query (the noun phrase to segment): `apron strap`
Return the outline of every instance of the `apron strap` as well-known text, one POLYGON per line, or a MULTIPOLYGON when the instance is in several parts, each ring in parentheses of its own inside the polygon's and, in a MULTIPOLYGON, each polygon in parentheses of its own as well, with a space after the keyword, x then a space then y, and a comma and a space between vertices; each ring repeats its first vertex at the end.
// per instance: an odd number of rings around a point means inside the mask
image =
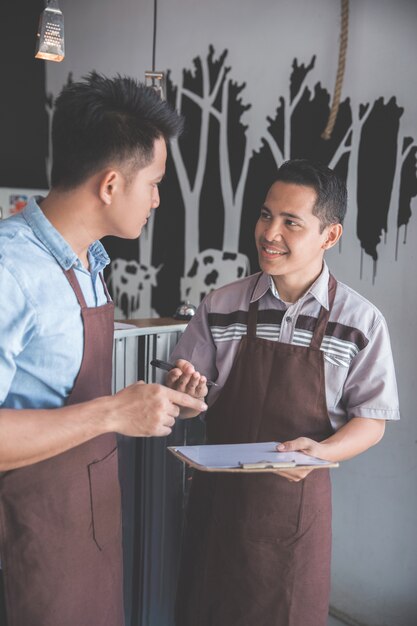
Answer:
MULTIPOLYGON (((259 300, 253 301, 255 302, 250 302, 248 311, 247 326, 247 336, 252 338, 256 338, 257 322, 257 316, 258 310, 259 300)), ((252 292, 250 300, 253 296, 259 281, 263 273, 260 273, 257 279, 252 292)))
POLYGON ((104 290, 107 300, 108 303, 113 301, 112 300, 108 290, 106 283, 104 279, 103 272, 100 272, 99 274, 104 290))
POLYGON ((330 273, 329 278, 328 290, 329 306, 328 310, 322 306, 320 310, 319 316, 315 327, 312 340, 310 346, 311 348, 320 349, 325 333, 327 325, 333 305, 335 297, 337 285, 336 279, 330 273))
MULTIPOLYGON (((74 291, 81 308, 87 308, 86 302, 73 268, 68 269, 70 270, 63 270, 74 291)), ((107 303, 111 303, 112 301, 103 276, 102 271, 99 274, 107 300, 107 303)))
POLYGON ((79 304, 82 309, 87 308, 86 302, 78 281, 75 275, 73 268, 67 270, 63 270, 70 284, 74 291, 77 298, 79 304))

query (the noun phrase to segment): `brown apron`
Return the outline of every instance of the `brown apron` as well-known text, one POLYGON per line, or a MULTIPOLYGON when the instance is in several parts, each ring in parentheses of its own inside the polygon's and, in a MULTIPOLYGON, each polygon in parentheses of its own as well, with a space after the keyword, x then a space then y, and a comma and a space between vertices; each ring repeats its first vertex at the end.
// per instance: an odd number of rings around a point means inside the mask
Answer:
MULTIPOLYGON (((328 470, 319 469, 312 472, 302 481, 295 483, 273 474, 253 475, 195 473, 192 481, 177 599, 176 626, 327 626, 330 581, 331 529, 331 488, 328 470)), ((210 444, 283 441, 302 436, 323 440, 333 432, 326 407, 323 353, 320 348, 334 299, 337 283, 331 275, 329 282, 329 312, 322 306, 309 348, 255 337, 258 302, 250 303, 247 335, 242 338, 231 372, 220 396, 207 414, 207 439, 210 444)))
MULTIPOLYGON (((7 619, 7 626, 120 626, 124 625, 123 608, 120 491, 118 477, 116 438, 114 434, 105 434, 54 457, 29 466, 6 472, 0 477, 0 551, 3 568, 7 619)), ((107 292, 107 305, 88 308, 72 268, 65 273, 79 301, 84 329, 84 350, 82 364, 67 404, 74 404, 111 394, 113 330, 113 305, 107 292)))

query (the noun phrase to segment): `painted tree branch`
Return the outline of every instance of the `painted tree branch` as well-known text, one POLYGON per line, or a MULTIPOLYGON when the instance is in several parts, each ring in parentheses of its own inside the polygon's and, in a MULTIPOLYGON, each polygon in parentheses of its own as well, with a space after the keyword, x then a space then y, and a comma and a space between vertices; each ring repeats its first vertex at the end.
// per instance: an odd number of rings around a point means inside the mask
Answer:
POLYGON ((347 130, 342 140, 329 163, 329 168, 334 169, 337 165, 344 154, 351 152, 353 143, 353 135, 355 130, 360 130, 370 114, 371 110, 369 103, 366 106, 365 112, 360 119, 359 116, 355 124, 353 121, 347 130), (350 145, 346 145, 349 139, 350 137, 350 145))
POLYGON ((239 243, 240 227, 243 197, 249 163, 249 151, 247 141, 245 144, 245 153, 235 193, 233 191, 230 163, 230 154, 228 142, 228 120, 230 80, 225 80, 223 84, 222 97, 222 108, 221 112, 217 117, 220 125, 219 146, 220 178, 224 209, 224 226, 223 249, 230 251, 238 251, 239 243))
POLYGON ((193 185, 191 182, 186 169, 177 137, 171 143, 171 148, 185 209, 185 239, 187 243, 185 247, 185 271, 189 268, 193 260, 199 251, 199 205, 207 159, 208 141, 210 114, 214 111, 213 104, 217 96, 220 86, 229 68, 222 66, 217 77, 214 87, 210 91, 208 59, 204 58, 201 65, 203 88, 203 97, 199 96, 181 86, 177 86, 176 103, 177 111, 182 109, 182 97, 187 97, 200 106, 201 110, 201 120, 197 167, 193 185))
MULTIPOLYGON (((388 217, 387 232, 395 232, 398 227, 398 216, 400 196, 401 178, 401 171, 404 163, 412 149, 416 147, 413 141, 410 143, 404 151, 403 146, 405 137, 403 133, 399 133, 397 139, 397 146, 395 170, 394 174, 389 207, 388 217)), ((396 256, 397 254, 397 248, 396 250, 396 256)))
POLYGON ((278 168, 284 160, 284 156, 271 132, 267 128, 266 135, 264 138, 265 142, 267 143, 271 151, 273 157, 278 168))

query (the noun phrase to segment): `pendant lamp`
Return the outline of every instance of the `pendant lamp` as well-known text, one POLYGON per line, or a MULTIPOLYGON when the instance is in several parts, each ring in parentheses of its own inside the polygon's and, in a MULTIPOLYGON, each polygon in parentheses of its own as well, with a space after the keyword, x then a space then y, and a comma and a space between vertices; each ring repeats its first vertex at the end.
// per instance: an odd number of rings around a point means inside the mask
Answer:
POLYGON ((57 0, 47 0, 47 5, 40 17, 37 35, 37 41, 35 57, 41 59, 59 62, 63 60, 65 55, 64 48, 64 16, 59 8, 57 0))

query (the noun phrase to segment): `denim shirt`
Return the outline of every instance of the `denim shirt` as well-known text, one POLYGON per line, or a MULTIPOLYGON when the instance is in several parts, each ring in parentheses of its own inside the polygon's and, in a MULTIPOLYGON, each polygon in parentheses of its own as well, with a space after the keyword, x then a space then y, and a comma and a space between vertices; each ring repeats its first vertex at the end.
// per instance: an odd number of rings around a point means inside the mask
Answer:
POLYGON ((92 243, 88 251, 89 271, 85 269, 80 260, 70 246, 44 215, 38 205, 36 198, 32 198, 21 213, 0 222, 0 405, 9 408, 53 408, 62 406, 71 391, 82 361, 83 345, 83 329, 80 306, 63 270, 73 267, 88 307, 99 306, 107 302, 99 273, 110 261, 100 241, 92 243))

